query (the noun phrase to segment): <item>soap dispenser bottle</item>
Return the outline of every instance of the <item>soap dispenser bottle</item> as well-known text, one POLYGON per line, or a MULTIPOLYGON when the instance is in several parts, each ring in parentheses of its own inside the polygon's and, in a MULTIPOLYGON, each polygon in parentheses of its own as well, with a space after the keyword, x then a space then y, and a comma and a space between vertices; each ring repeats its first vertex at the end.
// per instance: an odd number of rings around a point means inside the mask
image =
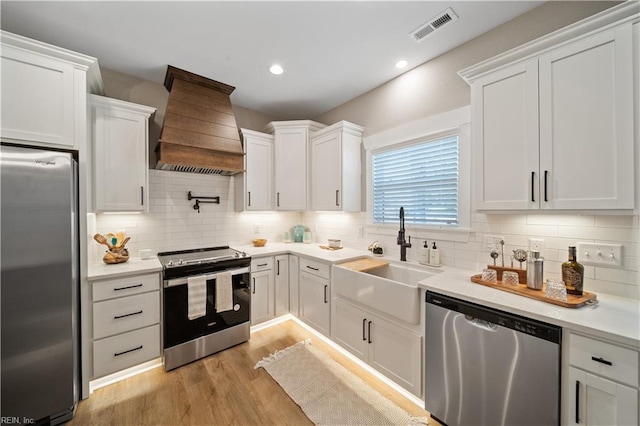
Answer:
POLYGON ((436 246, 436 242, 433 242, 432 248, 430 249, 429 256, 429 264, 432 266, 440 266, 440 257, 439 250, 436 246))
POLYGON ((428 247, 428 243, 425 239, 423 248, 420 249, 419 259, 419 263, 425 265, 429 265, 430 261, 430 248, 428 247))

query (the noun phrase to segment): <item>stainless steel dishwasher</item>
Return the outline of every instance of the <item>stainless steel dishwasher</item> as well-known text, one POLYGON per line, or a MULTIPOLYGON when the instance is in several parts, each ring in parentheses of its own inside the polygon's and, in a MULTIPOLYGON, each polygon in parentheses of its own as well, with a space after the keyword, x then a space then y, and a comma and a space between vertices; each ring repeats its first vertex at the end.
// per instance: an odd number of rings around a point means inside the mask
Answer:
POLYGON ((449 426, 466 425, 558 425, 560 420, 560 392, 561 328, 556 326, 431 292, 426 292, 425 408, 436 420, 449 426))

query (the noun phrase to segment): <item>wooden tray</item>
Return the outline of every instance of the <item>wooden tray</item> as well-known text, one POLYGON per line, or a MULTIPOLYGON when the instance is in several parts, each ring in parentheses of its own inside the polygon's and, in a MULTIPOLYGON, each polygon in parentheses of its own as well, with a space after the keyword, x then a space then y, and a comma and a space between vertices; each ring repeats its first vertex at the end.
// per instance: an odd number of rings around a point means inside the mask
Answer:
POLYGON ((388 266, 389 262, 381 260, 374 259, 368 258, 363 258, 339 264, 339 266, 345 267, 357 271, 364 272, 383 267, 388 266))
POLYGON ((545 296, 545 288, 546 284, 543 284, 543 289, 539 290, 534 290, 527 287, 526 284, 519 284, 518 287, 505 285, 500 281, 493 283, 487 282, 482 280, 482 275, 478 274, 471 277, 472 282, 523 296, 552 304, 569 308, 578 308, 585 305, 592 305, 597 303, 597 296, 593 293, 585 292, 580 296, 569 294, 567 294, 567 300, 563 301, 549 298, 545 296))

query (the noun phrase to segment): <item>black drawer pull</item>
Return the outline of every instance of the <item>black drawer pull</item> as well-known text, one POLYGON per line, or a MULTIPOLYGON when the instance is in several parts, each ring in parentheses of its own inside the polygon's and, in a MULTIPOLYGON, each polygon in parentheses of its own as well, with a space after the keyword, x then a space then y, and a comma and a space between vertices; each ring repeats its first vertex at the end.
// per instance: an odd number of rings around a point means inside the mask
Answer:
POLYGON ((142 284, 135 284, 137 285, 133 285, 124 287, 114 288, 114 291, 119 291, 124 290, 141 287, 144 285, 142 284))
POLYGON ((363 332, 362 340, 364 341, 368 340, 366 339, 365 328, 366 318, 363 319, 362 328, 362 334, 363 332))
POLYGON ((144 347, 141 345, 135 348, 124 351, 123 352, 115 353, 114 356, 118 356, 135 351, 140 350, 144 347))
POLYGON ((534 202, 535 202, 535 173, 533 170, 531 173, 531 201, 534 202))
POLYGON ((264 263, 262 264, 257 264, 258 268, 259 267, 267 266, 268 264, 269 263, 264 263))
POLYGON ((544 175, 544 201, 547 202, 548 202, 547 185, 548 176, 548 172, 549 171, 545 170, 544 175))
POLYGON ((598 358, 597 358, 593 356, 590 358, 594 361, 610 366, 612 366, 612 362, 604 359, 602 357, 598 358))
POLYGON ((575 423, 578 424, 580 423, 579 416, 580 408, 579 410, 580 394, 580 382, 576 380, 576 388, 575 392, 576 396, 575 413, 575 423))
POLYGON ((319 268, 315 268, 307 265, 306 268, 316 271, 319 271, 319 268))
POLYGON ((143 312, 143 310, 141 310, 139 311, 127 314, 122 315, 114 316, 114 319, 119 319, 136 315, 144 313, 143 312))

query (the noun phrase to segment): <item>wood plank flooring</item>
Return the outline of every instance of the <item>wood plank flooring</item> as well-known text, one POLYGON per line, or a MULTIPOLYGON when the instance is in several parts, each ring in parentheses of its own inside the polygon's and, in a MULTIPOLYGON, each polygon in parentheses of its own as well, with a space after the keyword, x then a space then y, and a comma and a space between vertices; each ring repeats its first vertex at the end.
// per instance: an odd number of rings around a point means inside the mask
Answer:
MULTIPOLYGON (((427 412, 402 396, 316 337, 295 322, 291 320, 252 334, 250 341, 168 372, 157 368, 95 391, 89 398, 80 402, 75 417, 68 425, 291 425, 312 425, 304 414, 264 369, 252 369, 257 361, 270 354, 307 338, 312 338, 312 344, 363 379, 379 392, 414 416, 428 416, 427 412)), ((429 419, 429 425, 436 425, 435 420, 429 419)))

